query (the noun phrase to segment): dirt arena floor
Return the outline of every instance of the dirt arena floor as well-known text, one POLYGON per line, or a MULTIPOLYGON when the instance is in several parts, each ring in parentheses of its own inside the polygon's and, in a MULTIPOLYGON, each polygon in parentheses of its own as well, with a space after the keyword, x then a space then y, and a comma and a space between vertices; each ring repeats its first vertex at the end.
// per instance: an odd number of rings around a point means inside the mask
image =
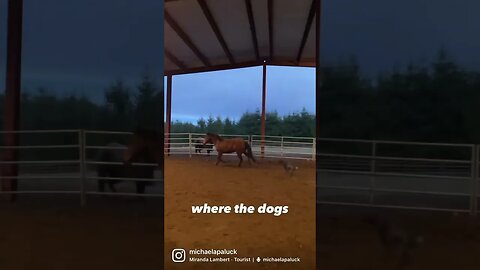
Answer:
POLYGON ((347 270, 428 269, 434 270, 447 269, 454 269, 471 270, 480 269, 480 219, 471 217, 467 214, 437 213, 422 211, 412 211, 381 209, 371 209, 351 207, 318 206, 317 211, 318 217, 317 224, 319 256, 317 260, 317 269, 328 270, 347 270), (376 229, 363 220, 367 217, 375 217, 384 219, 395 224, 410 235, 417 235, 423 237, 423 243, 412 249, 410 259, 404 267, 399 267, 401 259, 398 249, 388 250, 382 245, 376 229))
POLYGON ((226 163, 215 166, 215 156, 190 158, 170 157, 165 160, 165 253, 166 269, 294 269, 298 270, 315 268, 315 163, 310 161, 293 161, 299 168, 292 177, 288 176, 277 160, 260 160, 255 164, 249 165, 246 161, 241 169, 237 167, 238 161, 237 157, 225 157, 226 163), (194 249, 238 249, 238 258, 275 257, 301 257, 301 263, 258 263, 254 262, 208 263, 173 263, 170 258, 173 248, 194 249), (278 216, 270 214, 192 214, 191 205, 202 205, 206 203, 213 205, 227 205, 232 206, 241 203, 258 207, 265 203, 274 206, 289 206, 289 213, 278 216))
MULTIPOLYGON (((480 269, 480 218, 474 218, 466 214, 455 214, 444 212, 414 211, 317 205, 317 220, 315 224, 315 197, 314 164, 299 161, 300 170, 292 178, 288 178, 277 163, 262 160, 250 167, 245 161, 245 168, 236 168, 237 160, 229 158, 229 163, 216 166, 214 157, 192 159, 167 158, 166 163, 165 242, 167 249, 163 244, 163 203, 161 199, 147 198, 143 200, 121 197, 89 197, 87 206, 82 208, 76 195, 69 196, 23 195, 13 204, 0 200, 0 270, 52 270, 117 269, 122 270, 169 269, 315 269, 327 270, 450 269, 470 270, 480 269), (176 264, 171 264, 171 249, 176 248, 201 248, 238 248, 240 257, 269 256, 302 256, 303 266, 282 264, 176 264), (378 217, 392 222, 404 229, 407 234, 422 236, 424 242, 412 249, 410 263, 403 268, 398 267, 400 259, 398 252, 390 252, 382 245, 376 229, 364 221, 366 217, 378 217), (290 213, 277 217, 266 215, 189 215, 191 204, 214 204, 235 204, 240 202, 256 205, 266 202, 272 205, 290 205, 290 213), (315 228, 317 232, 318 257, 315 256, 315 228), (165 254, 166 268, 162 257, 161 253, 165 254)), ((125 190, 133 190, 133 186, 125 184, 125 190)))
POLYGON ((86 207, 81 207, 77 196, 58 196, 33 198, 29 196, 20 197, 15 203, 0 201, 0 270, 66 270, 105 269, 126 270, 163 269, 163 237, 163 204, 162 200, 150 198, 143 200, 128 198, 90 198, 86 207))

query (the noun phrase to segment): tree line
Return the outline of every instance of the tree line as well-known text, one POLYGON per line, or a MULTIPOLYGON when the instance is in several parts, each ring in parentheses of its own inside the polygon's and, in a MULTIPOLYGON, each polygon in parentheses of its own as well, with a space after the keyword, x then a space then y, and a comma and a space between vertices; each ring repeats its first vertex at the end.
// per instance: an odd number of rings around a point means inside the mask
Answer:
MULTIPOLYGON (((321 77, 322 85, 318 92, 318 116, 304 110, 288 115, 282 116, 275 112, 268 112, 266 116, 266 135, 301 136, 315 136, 315 122, 318 117, 319 132, 318 137, 439 142, 472 143, 480 143, 480 72, 465 69, 453 61, 444 50, 440 50, 430 64, 423 66, 412 64, 401 70, 397 69, 380 75, 375 78, 369 78, 363 75, 358 64, 353 60, 323 67, 321 77)), ((58 97, 41 88, 35 93, 23 93, 21 101, 21 129, 89 129, 130 131, 139 126, 159 129, 163 116, 163 92, 161 87, 148 76, 143 76, 133 90, 121 81, 114 82, 105 89, 105 102, 100 104, 94 103, 86 97, 58 97)), ((246 112, 237 121, 228 118, 214 117, 199 120, 195 123, 181 122, 177 121, 172 124, 172 132, 204 132, 208 131, 229 134, 260 134, 260 111, 252 112, 246 112)), ((0 112, 4 113, 4 96, 0 94, 0 112)), ((3 116, 0 123, 3 127, 3 116)))
POLYGON ((450 58, 445 50, 439 50, 434 60, 428 65, 423 66, 410 64, 403 70, 397 69, 373 79, 362 76, 360 69, 354 60, 338 65, 324 68, 322 74, 322 86, 318 94, 319 122, 320 137, 330 137, 411 141, 466 143, 480 143, 480 73, 462 68, 450 58))
MULTIPOLYGON (((111 130, 130 131, 136 127, 159 129, 163 116, 163 93, 157 83, 148 76, 143 76, 133 90, 120 80, 114 82, 106 88, 104 96, 105 102, 99 104, 94 102, 85 96, 73 96, 59 97, 50 93, 46 88, 40 88, 33 92, 23 93, 21 99, 21 114, 20 123, 21 129, 90 129, 111 130)), ((3 115, 4 110, 3 93, 0 97, 0 109, 3 115)), ((3 127, 3 116, 0 123, 3 127)))
MULTIPOLYGON (((261 126, 261 114, 258 109, 254 112, 247 112, 242 115, 238 121, 233 120, 229 118, 225 118, 209 116, 207 119, 201 118, 195 124, 187 122, 176 121, 172 123, 171 132, 178 133, 184 132, 199 133, 212 132, 221 134, 240 135, 256 135, 260 134, 261 126)), ((266 113, 266 134, 272 136, 286 136, 309 137, 315 137, 315 115, 310 113, 304 109, 299 112, 290 114, 285 116, 281 116, 276 112, 272 112, 266 113)))
MULTIPOLYGON (((54 130, 77 129, 121 131, 132 131, 138 127, 149 128, 160 130, 163 119, 163 91, 155 81, 148 76, 143 76, 133 88, 128 86, 120 80, 113 82, 105 89, 104 96, 105 102, 97 103, 84 96, 70 96, 60 97, 53 94, 43 87, 34 92, 22 93, 21 97, 20 130, 54 130)), ((79 143, 79 137, 77 133, 65 133, 31 134, 20 134, 20 145, 74 145, 79 143)), ((20 149, 20 156, 25 159, 43 157, 47 156, 65 159, 78 159, 78 149, 66 148, 68 149, 20 149)), ((125 144, 128 142, 128 136, 102 135, 95 135, 87 138, 88 145, 104 145, 113 141, 125 144)), ((0 97, 0 110, 4 116, 4 96, 3 93, 0 97)), ((87 156, 92 157, 97 153, 94 150, 87 152, 87 156)), ((4 117, 0 117, 0 124, 3 128, 4 117)), ((3 136, 0 136, 0 145, 3 144, 3 136)))

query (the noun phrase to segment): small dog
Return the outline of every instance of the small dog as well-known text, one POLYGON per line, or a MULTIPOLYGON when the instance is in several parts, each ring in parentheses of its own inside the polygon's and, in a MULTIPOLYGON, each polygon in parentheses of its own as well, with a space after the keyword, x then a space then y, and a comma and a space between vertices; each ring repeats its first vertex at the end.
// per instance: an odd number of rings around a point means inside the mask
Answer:
POLYGON ((294 171, 298 170, 298 166, 295 166, 289 162, 288 161, 280 160, 279 163, 282 164, 284 169, 285 169, 286 173, 289 173, 290 176, 293 176, 294 171))

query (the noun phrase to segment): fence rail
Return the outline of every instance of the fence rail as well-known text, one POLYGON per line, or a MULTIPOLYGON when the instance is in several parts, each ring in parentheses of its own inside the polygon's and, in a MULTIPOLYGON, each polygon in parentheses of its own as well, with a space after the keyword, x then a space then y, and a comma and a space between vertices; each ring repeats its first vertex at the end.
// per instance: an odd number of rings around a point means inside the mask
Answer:
MULTIPOLYGON (((100 195, 113 196, 163 197, 163 192, 159 191, 151 193, 140 194, 134 193, 125 187, 117 192, 97 192, 97 180, 119 180, 134 183, 139 181, 162 182, 162 177, 157 177, 153 179, 122 177, 99 177, 90 170, 90 166, 105 165, 123 165, 123 162, 100 162, 95 158, 99 151, 106 150, 125 149, 126 147, 105 146, 109 142, 114 141, 127 142, 131 132, 88 130, 40 130, 13 132, 29 137, 24 140, 25 144, 17 146, 8 146, 0 145, 0 151, 15 149, 19 152, 21 158, 17 161, 0 160, 0 167, 4 168, 14 164, 19 166, 19 174, 16 176, 0 175, 1 179, 15 179, 20 181, 22 189, 15 191, 0 191, 0 194, 68 194, 79 195, 81 204, 86 204, 87 197, 100 195), (30 142, 32 138, 36 140, 43 134, 48 136, 61 135, 52 140, 60 141, 64 134, 68 134, 68 142, 62 145, 42 142, 34 145, 30 142), (65 154, 72 158, 59 159, 58 155, 65 154), (29 152, 35 151, 33 155, 29 152)), ((132 166, 158 166, 158 164, 132 163, 132 166)), ((8 132, 0 131, 3 134, 8 132)))
MULTIPOLYGON (((317 160, 317 203, 323 204, 346 205, 469 212, 473 214, 478 214, 479 184, 479 146, 470 144, 431 143, 413 142, 357 140, 329 138, 319 138, 276 136, 238 135, 222 135, 227 138, 240 137, 249 142, 255 155, 270 158, 309 160, 317 160)), ((162 189, 146 194, 138 194, 122 189, 118 193, 98 192, 94 186, 98 180, 125 180, 131 182, 146 180, 137 178, 97 177, 89 168, 100 164, 121 165, 121 162, 99 162, 95 157, 98 151, 109 149, 125 149, 125 146, 106 146, 107 142, 116 141, 126 144, 132 132, 89 130, 25 130, 14 132, 26 137, 23 144, 15 147, 0 145, 0 152, 15 149, 21 153, 20 161, 0 160, 1 167, 17 164, 21 172, 17 177, 5 175, 2 179, 17 179, 22 182, 22 191, 0 191, 0 194, 76 194, 80 196, 81 204, 85 204, 88 196, 108 195, 159 197, 163 196, 162 189), (57 188, 39 189, 43 181, 62 181, 57 188), (63 141, 63 144, 41 144, 38 137, 59 138, 52 141, 63 141), (46 175, 47 171, 55 171, 55 175, 46 175), (49 153, 51 159, 46 159, 45 151, 49 153)), ((207 150, 211 150, 215 155, 215 148, 204 148, 203 141, 204 134, 194 133, 170 133, 165 135, 165 149, 171 155, 207 155, 207 150)), ((156 166, 156 164, 133 163, 137 166, 156 166)), ((150 180, 154 182, 162 182, 162 176, 150 180)))
POLYGON ((317 156, 317 202, 324 204, 398 208, 403 209, 419 209, 478 213, 478 175, 479 153, 478 146, 469 144, 457 144, 385 141, 330 139, 319 138, 317 142, 318 151, 317 156))
MULTIPOLYGON (((250 143, 252 150, 254 154, 262 157, 271 158, 300 159, 307 160, 315 160, 316 156, 315 153, 315 138, 301 137, 266 136, 263 138, 258 135, 246 135, 242 134, 232 135, 219 134, 223 137, 228 138, 242 138, 246 140, 250 143)), ((211 147, 212 151, 217 152, 212 144, 203 145, 203 138, 205 134, 195 133, 170 133, 165 136, 166 153, 174 155, 177 154, 188 154, 189 156, 200 155, 206 155, 210 154, 206 151, 205 147, 211 147)), ((235 154, 227 154, 231 155, 235 154)))

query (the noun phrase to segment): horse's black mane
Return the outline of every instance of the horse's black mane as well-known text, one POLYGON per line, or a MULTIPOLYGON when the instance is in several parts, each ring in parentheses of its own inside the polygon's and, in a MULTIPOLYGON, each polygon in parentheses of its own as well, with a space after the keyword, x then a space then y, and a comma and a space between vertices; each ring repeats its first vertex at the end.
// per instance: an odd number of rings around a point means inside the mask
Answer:
POLYGON ((209 136, 217 138, 217 140, 222 141, 223 139, 222 137, 215 133, 213 133, 207 132, 206 135, 209 136))

